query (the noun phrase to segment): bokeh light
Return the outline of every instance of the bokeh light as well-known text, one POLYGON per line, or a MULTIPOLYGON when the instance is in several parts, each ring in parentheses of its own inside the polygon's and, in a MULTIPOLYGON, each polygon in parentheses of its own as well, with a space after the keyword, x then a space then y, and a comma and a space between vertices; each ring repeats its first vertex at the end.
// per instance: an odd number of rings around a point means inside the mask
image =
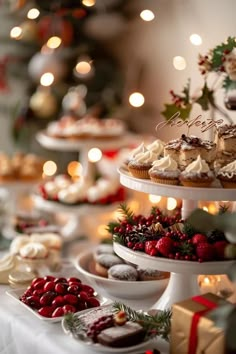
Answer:
POLYGON ((30 19, 35 19, 39 17, 40 13, 40 12, 37 8, 33 8, 29 10, 27 14, 27 18, 30 19))
POLYGON ((151 203, 159 203, 161 201, 162 197, 160 196, 149 194, 148 198, 151 203))
POLYGON ((177 205, 177 200, 175 198, 169 197, 171 198, 167 198, 167 210, 168 210, 170 211, 175 209, 177 205))
POLYGON ((48 72, 49 73, 45 73, 41 76, 40 80, 40 84, 43 86, 47 86, 45 87, 52 85, 52 84, 54 81, 54 76, 53 74, 48 72))
POLYGON ((176 70, 184 70, 186 67, 187 66, 185 58, 181 56, 175 56, 173 59, 173 65, 176 70))
POLYGON ((61 45, 62 41, 60 37, 56 36, 52 36, 54 37, 50 37, 47 42, 47 46, 52 49, 56 49, 57 48, 61 45))
POLYGON ((91 69, 91 64, 89 62, 85 61, 81 61, 77 63, 75 69, 78 74, 82 75, 86 75, 90 73, 91 69))
POLYGON ((57 166, 55 162, 50 160, 48 161, 46 161, 43 166, 43 172, 45 176, 52 176, 56 173, 57 169, 57 166))
POLYGON ((101 160, 102 156, 102 153, 100 149, 96 148, 93 148, 89 150, 88 154, 88 158, 90 162, 99 162, 97 161, 101 160))
POLYGON ((202 44, 202 39, 200 35, 196 34, 191 34, 189 38, 191 43, 194 45, 198 46, 202 44))
POLYGON ((155 17, 154 13, 150 10, 146 9, 147 10, 143 10, 140 14, 141 19, 148 22, 153 20, 155 17))
POLYGON ((140 93, 139 92, 136 92, 132 93, 129 97, 129 102, 131 106, 136 107, 140 107, 144 104, 145 100, 144 96, 140 93))
POLYGON ((22 33, 22 28, 18 26, 14 27, 13 27, 10 32, 10 37, 14 39, 19 39, 22 33))
POLYGON ((96 0, 82 0, 82 4, 85 6, 90 7, 94 6, 96 2, 96 0))
POLYGON ((82 175, 82 173, 83 169, 81 164, 79 163, 81 162, 76 161, 72 161, 68 164, 67 169, 67 171, 70 176, 73 177, 78 177, 82 175))

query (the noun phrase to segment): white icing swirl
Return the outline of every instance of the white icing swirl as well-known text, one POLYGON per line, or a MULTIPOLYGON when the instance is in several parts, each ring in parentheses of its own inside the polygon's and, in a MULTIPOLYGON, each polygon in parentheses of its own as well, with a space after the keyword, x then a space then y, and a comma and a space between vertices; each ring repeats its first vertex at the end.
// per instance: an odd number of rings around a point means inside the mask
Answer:
POLYGON ((152 168, 150 169, 151 173, 153 171, 177 171, 178 169, 178 165, 176 161, 172 159, 169 155, 168 155, 158 160, 156 160, 153 164, 152 168))
POLYGON ((158 140, 153 141, 151 144, 147 145, 147 149, 150 151, 151 151, 157 155, 157 157, 158 157, 163 154, 164 148, 164 144, 161 140, 157 139, 158 140))
POLYGON ((135 156, 133 160, 137 163, 145 164, 148 163, 152 163, 157 159, 157 155, 151 151, 147 151, 143 153, 139 153, 139 154, 135 156))
POLYGON ((16 238, 12 240, 10 247, 10 253, 13 254, 17 254, 22 247, 30 242, 30 240, 29 236, 23 235, 19 236, 16 237, 16 238))
POLYGON ((211 170, 210 169, 206 161, 202 159, 200 155, 198 155, 197 159, 192 162, 192 163, 187 166, 184 172, 191 173, 207 173, 211 170))
POLYGON ((223 167, 218 171, 218 175, 222 175, 227 177, 230 178, 231 178, 236 175, 236 160, 232 162, 223 167))
POLYGON ((48 254, 48 250, 47 249, 43 244, 35 242, 32 242, 25 245, 20 249, 19 253, 22 258, 39 259, 46 258, 48 254))
POLYGON ((130 159, 136 158, 134 157, 140 153, 143 153, 147 151, 147 149, 144 144, 144 142, 142 142, 138 147, 132 150, 129 156, 130 159))
POLYGON ((36 234, 31 234, 30 238, 31 242, 35 242, 43 244, 43 245, 49 249, 51 248, 60 250, 62 246, 62 239, 58 234, 52 233, 38 234, 34 233, 36 234))
POLYGON ((15 258, 14 256, 10 254, 6 254, 1 260, 0 258, 0 272, 11 269, 15 266, 15 258))

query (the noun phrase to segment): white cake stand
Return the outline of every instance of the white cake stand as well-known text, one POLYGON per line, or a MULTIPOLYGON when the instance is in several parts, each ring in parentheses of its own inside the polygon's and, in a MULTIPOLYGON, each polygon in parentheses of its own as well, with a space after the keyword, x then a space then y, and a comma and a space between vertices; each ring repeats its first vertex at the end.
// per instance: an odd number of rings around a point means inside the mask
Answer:
POLYGON ((128 188, 145 193, 155 194, 160 196, 173 197, 177 198, 182 199, 182 218, 185 219, 189 214, 194 209, 198 206, 198 200, 216 201, 220 201, 224 200, 231 201, 236 201, 236 189, 225 189, 219 186, 215 187, 207 188, 198 188, 170 185, 161 184, 155 183, 150 180, 146 179, 139 179, 134 177, 130 175, 128 171, 121 167, 118 171, 120 175, 120 180, 121 184, 128 188))
POLYGON ((68 221, 61 229, 61 233, 65 240, 71 241, 72 239, 82 237, 86 235, 86 227, 84 221, 84 216, 91 216, 91 217, 100 213, 104 213, 112 211, 117 207, 117 204, 115 203, 108 205, 90 205, 86 204, 76 205, 70 205, 60 204, 59 202, 49 201, 44 199, 39 195, 34 194, 32 197, 36 208, 45 212, 67 214, 69 217, 68 221))
POLYGON ((88 153, 91 148, 98 148, 102 150, 117 149, 137 143, 140 141, 140 136, 133 134, 125 134, 122 136, 116 138, 110 139, 66 139, 54 138, 47 135, 45 131, 42 131, 38 133, 37 132, 36 137, 37 141, 45 148, 52 150, 61 151, 80 151, 79 159, 81 164, 83 168, 83 173, 86 178, 91 178, 93 164, 88 160, 88 153))
POLYGON ((134 251, 115 242, 113 244, 115 253, 119 256, 127 261, 140 266, 143 268, 150 268, 162 271, 167 271, 171 273, 169 282, 164 292, 157 302, 151 307, 154 309, 168 309, 175 303, 193 296, 199 294, 200 292, 197 279, 199 274, 225 274, 230 266, 235 262, 233 261, 222 261, 198 263, 199 262, 187 261, 173 260, 157 257, 152 257, 144 253, 134 251))
MULTIPOLYGON (((152 257, 144 253, 133 251, 114 242, 114 250, 121 258, 138 265, 142 267, 153 268, 162 271, 167 271, 171 272, 170 281, 163 295, 153 307, 159 309, 169 308, 172 304, 197 294, 200 292, 197 280, 197 274, 225 274, 233 261, 213 262, 206 262, 202 263, 186 261, 174 260, 156 257, 152 257)), ((219 201, 223 200, 236 201, 236 189, 225 189, 220 187, 204 188, 192 188, 188 187, 167 185, 155 183, 150 180, 145 180, 136 178, 130 175, 128 171, 121 167, 118 171, 120 175, 120 183, 126 187, 137 191, 164 196, 174 197, 182 199, 182 218, 185 219, 198 205, 198 200, 206 200, 219 201)))

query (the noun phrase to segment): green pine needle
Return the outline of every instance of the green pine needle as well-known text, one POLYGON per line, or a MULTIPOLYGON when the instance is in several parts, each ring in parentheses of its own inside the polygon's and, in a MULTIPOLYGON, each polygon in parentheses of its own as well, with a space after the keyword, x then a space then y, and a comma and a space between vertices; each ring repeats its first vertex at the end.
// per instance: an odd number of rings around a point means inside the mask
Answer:
POLYGON ((65 324, 68 330, 73 334, 77 335, 85 331, 85 327, 82 321, 73 313, 68 312, 64 317, 65 323, 65 324))
POLYGON ((154 315, 150 315, 140 312, 135 311, 128 306, 118 302, 114 302, 113 306, 115 313, 121 311, 125 312, 129 321, 137 322, 147 331, 147 336, 151 336, 155 335, 160 336, 164 339, 168 341, 170 332, 171 320, 171 316, 172 314, 170 310, 161 311, 154 315))
POLYGON ((118 210, 125 218, 128 222, 128 223, 132 223, 134 222, 133 217, 134 219, 134 212, 131 210, 132 209, 128 207, 126 203, 121 203, 119 208, 118 210))

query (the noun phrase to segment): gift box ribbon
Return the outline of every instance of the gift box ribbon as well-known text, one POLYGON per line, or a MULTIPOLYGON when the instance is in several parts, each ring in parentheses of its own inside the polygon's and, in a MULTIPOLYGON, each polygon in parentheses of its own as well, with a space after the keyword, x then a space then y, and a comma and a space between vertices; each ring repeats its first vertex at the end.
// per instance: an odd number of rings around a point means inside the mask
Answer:
POLYGON ((207 299, 202 296, 196 296, 191 299, 207 308, 206 309, 196 312, 195 312, 193 316, 191 325, 189 343, 188 354, 196 354, 197 345, 198 341, 197 328, 198 330, 198 324, 200 320, 205 314, 219 306, 215 303, 207 299))

